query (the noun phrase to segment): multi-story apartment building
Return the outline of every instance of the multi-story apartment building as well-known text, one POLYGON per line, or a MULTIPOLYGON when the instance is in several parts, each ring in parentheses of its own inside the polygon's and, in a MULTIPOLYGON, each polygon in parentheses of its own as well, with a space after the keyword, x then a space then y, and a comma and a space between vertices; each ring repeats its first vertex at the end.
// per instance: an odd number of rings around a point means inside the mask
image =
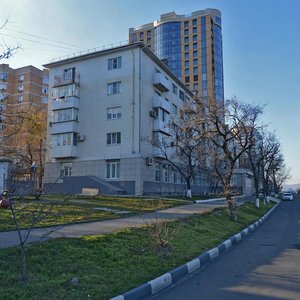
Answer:
MULTIPOLYGON (((3 156, 12 160, 13 164, 18 165, 20 173, 27 172, 29 168, 20 157, 24 158, 24 154, 20 155, 20 151, 23 152, 27 149, 22 149, 23 145, 18 149, 19 142, 22 138, 23 133, 19 130, 26 119, 26 113, 30 109, 34 112, 47 111, 48 91, 48 70, 41 70, 33 66, 27 66, 15 69, 10 68, 8 64, 0 64, 0 135, 1 139, 0 156, 3 156)), ((37 159, 34 152, 29 154, 29 155, 33 161, 37 159)))
POLYGON ((49 69, 49 89, 48 116, 49 124, 47 138, 50 150, 47 156, 45 170, 45 192, 80 193, 85 189, 93 189, 94 193, 105 194, 116 194, 120 193, 140 195, 154 193, 160 194, 173 193, 181 193, 185 185, 179 174, 162 159, 160 151, 150 143, 152 139, 167 139, 170 135, 168 121, 179 116, 181 107, 188 102, 193 103, 193 94, 166 65, 159 60, 143 43, 137 43, 52 62, 44 66, 49 69))
POLYGON ((224 94, 222 40, 221 13, 215 9, 207 9, 194 12, 188 15, 178 15, 174 12, 162 14, 160 20, 137 27, 129 29, 129 42, 134 43, 140 41, 149 47, 185 84, 190 90, 195 91, 202 102, 215 103, 223 105, 224 99, 224 94))

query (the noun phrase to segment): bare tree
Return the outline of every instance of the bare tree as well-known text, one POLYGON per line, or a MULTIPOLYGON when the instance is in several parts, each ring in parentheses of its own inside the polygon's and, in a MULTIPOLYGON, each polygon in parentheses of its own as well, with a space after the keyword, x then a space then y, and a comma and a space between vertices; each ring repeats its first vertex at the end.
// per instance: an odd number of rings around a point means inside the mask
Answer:
MULTIPOLYGON (((20 44, 19 44, 15 46, 11 46, 6 44, 5 40, 2 40, 2 42, 0 42, 0 48, 1 46, 0 55, 0 60, 5 59, 7 59, 14 55, 17 51, 17 50, 21 48, 20 44)), ((6 26, 8 22, 8 18, 7 17, 0 27, 0 31, 6 26)))
POLYGON ((192 197, 191 185, 194 178, 201 172, 203 163, 204 156, 201 154, 204 154, 205 138, 205 130, 200 126, 199 121, 195 121, 198 116, 196 103, 186 103, 180 111, 180 116, 170 120, 168 128, 170 136, 161 136, 160 134, 154 135, 154 137, 151 141, 152 145, 159 149, 160 156, 179 172, 186 182, 187 193, 187 197, 192 197))
POLYGON ((235 221, 237 220, 237 210, 234 197, 232 195, 232 183, 231 183, 234 167, 241 156, 249 149, 253 147, 254 143, 254 133, 262 125, 258 124, 259 118, 263 111, 263 107, 259 105, 254 105, 246 104, 239 102, 236 98, 225 101, 225 106, 211 105, 208 107, 207 120, 208 127, 207 136, 209 139, 209 150, 211 163, 214 168, 216 173, 219 177, 224 189, 224 193, 228 206, 230 218, 235 221))

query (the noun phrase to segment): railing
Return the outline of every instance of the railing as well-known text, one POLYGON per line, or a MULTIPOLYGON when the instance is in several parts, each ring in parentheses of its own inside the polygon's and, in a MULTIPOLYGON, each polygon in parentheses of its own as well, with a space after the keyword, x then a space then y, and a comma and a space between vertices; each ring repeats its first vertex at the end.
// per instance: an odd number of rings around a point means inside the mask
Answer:
POLYGON ((117 43, 115 43, 109 44, 94 48, 74 53, 69 55, 63 56, 57 58, 53 58, 50 62, 51 63, 57 62, 63 60, 69 59, 80 56, 93 53, 100 51, 101 51, 114 48, 120 46, 124 46, 129 44, 129 41, 127 40, 125 41, 121 41, 117 43))
POLYGON ((54 87, 61 86, 61 85, 74 84, 80 84, 80 74, 76 73, 67 73, 57 76, 54 77, 54 87))

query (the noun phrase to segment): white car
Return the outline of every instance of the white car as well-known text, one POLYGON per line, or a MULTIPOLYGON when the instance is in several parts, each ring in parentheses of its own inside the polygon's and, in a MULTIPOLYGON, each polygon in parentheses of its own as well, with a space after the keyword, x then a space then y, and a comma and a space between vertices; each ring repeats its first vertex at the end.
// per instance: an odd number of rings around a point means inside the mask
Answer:
POLYGON ((285 192, 283 195, 283 200, 293 200, 293 194, 290 192, 285 192))

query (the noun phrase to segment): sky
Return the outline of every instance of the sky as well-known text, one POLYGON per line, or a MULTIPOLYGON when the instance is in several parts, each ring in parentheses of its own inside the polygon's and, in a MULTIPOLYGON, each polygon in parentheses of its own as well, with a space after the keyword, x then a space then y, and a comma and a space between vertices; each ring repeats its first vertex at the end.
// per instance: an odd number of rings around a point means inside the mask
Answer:
POLYGON ((21 49, 10 59, 0 61, 14 68, 30 65, 40 68, 53 59, 91 49, 101 50, 103 46, 128 42, 128 28, 139 26, 159 19, 161 14, 174 11, 178 14, 188 14, 194 11, 210 8, 220 9, 222 16, 223 52, 225 93, 225 98, 236 97, 242 101, 254 104, 266 104, 263 121, 269 125, 269 130, 275 132, 281 143, 287 166, 291 168, 291 178, 288 183, 300 183, 300 125, 300 26, 300 1, 294 0, 141 0, 0 0, 0 22, 8 18, 8 23, 0 32, 0 45, 6 44, 10 46, 21 45, 21 49))

